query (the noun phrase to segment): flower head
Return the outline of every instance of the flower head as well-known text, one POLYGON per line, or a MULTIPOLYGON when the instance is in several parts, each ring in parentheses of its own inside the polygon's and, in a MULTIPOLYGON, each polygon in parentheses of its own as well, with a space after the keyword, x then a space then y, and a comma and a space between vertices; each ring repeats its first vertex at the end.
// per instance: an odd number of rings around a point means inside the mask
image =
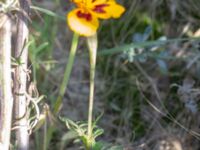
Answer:
POLYGON ((67 14, 67 19, 70 29, 79 34, 85 36, 91 36, 95 34, 99 26, 99 20, 97 19, 104 19, 115 18, 119 18, 121 15, 125 10, 126 9, 122 6, 116 3, 115 0, 72 0, 76 5, 78 7, 69 12, 68 16, 67 14))

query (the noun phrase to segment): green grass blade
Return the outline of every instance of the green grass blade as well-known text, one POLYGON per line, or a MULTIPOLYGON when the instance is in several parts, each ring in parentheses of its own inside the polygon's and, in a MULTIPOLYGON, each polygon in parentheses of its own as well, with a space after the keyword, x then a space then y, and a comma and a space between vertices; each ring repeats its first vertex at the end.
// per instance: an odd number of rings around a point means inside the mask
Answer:
POLYGON ((52 17, 54 17, 64 21, 66 20, 65 16, 62 16, 51 11, 47 9, 36 6, 31 6, 31 9, 33 9, 41 12, 52 17))

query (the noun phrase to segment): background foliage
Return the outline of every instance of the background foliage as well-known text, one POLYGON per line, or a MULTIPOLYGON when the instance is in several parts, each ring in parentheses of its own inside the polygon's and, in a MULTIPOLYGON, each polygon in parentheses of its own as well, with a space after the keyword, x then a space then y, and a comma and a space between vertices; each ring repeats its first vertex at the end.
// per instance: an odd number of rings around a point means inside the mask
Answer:
MULTIPOLYGON (((165 150, 169 147, 179 150, 199 150, 199 100, 200 92, 199 88, 200 78, 200 63, 199 42, 200 30, 199 26, 200 18, 200 3, 196 0, 176 0, 172 1, 162 0, 122 0, 121 2, 127 9, 123 17, 117 20, 104 21, 99 31, 99 44, 97 66, 95 106, 95 114, 96 118, 103 112, 102 116, 97 123, 100 128, 104 129, 104 133, 98 138, 98 144, 103 145, 104 149, 150 150, 154 149, 159 150, 165 150)), ((29 54, 30 64, 33 75, 33 79, 38 88, 39 93, 46 96, 44 103, 48 104, 48 109, 42 110, 47 113, 45 126, 36 131, 32 136, 32 147, 39 149, 45 145, 47 149, 81 149, 81 145, 77 140, 77 136, 73 131, 68 131, 62 122, 55 122, 51 115, 50 111, 53 108, 60 84, 63 77, 64 67, 67 61, 71 40, 72 34, 65 22, 65 15, 73 6, 69 1, 61 0, 62 1, 35 0, 33 3, 30 41, 31 41, 29 54), (47 139, 45 144, 42 142, 47 139)), ((87 49, 85 45, 85 40, 81 39, 68 89, 64 98, 64 102, 60 116, 61 115, 76 121, 85 121, 87 117, 87 106, 89 87, 89 69, 87 49)))

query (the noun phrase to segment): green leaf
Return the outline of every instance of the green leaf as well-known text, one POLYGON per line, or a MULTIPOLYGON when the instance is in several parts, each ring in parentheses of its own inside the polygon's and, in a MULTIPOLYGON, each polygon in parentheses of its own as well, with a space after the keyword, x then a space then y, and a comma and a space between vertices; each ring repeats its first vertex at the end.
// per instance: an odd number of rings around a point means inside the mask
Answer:
POLYGON ((98 55, 109 55, 118 53, 122 52, 129 51, 135 48, 143 48, 151 46, 155 46, 155 45, 157 46, 166 44, 174 42, 179 42, 187 40, 198 40, 200 39, 199 37, 197 38, 185 38, 169 39, 164 41, 158 40, 152 41, 148 41, 136 43, 133 43, 127 44, 113 48, 109 49, 104 49, 98 52, 98 55))
POLYGON ((104 130, 102 129, 97 128, 94 132, 93 135, 94 139, 103 134, 104 132, 104 130))
POLYGON ((76 129, 80 127, 73 121, 67 118, 59 116, 60 120, 64 122, 65 122, 66 125, 68 129, 74 129, 74 131, 76 127, 76 129))
POLYGON ((65 21, 66 20, 64 16, 59 15, 47 9, 35 6, 31 6, 31 9, 37 10, 50 16, 60 19, 65 21))
POLYGON ((93 147, 92 149, 95 150, 102 150, 103 146, 104 148, 104 143, 100 142, 96 142, 93 147))

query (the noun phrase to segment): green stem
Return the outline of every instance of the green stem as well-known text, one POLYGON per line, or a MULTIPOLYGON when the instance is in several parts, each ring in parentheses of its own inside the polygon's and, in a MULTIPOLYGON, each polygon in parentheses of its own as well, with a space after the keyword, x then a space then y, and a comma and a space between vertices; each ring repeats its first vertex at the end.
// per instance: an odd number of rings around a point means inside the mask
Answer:
POLYGON ((90 61, 90 87, 89 102, 88 119, 88 137, 89 147, 93 146, 91 145, 93 141, 92 136, 92 129, 93 131, 92 122, 93 111, 94 95, 94 87, 95 71, 96 61, 97 45, 97 35, 93 35, 95 36, 89 37, 87 39, 89 49, 90 61))
POLYGON ((56 101, 54 109, 54 113, 57 114, 59 111, 62 104, 62 100, 67 86, 69 79, 69 77, 71 73, 72 68, 74 61, 74 59, 78 43, 79 35, 75 33, 74 34, 73 36, 71 48, 68 61, 65 69, 63 80, 60 87, 59 94, 56 101))

